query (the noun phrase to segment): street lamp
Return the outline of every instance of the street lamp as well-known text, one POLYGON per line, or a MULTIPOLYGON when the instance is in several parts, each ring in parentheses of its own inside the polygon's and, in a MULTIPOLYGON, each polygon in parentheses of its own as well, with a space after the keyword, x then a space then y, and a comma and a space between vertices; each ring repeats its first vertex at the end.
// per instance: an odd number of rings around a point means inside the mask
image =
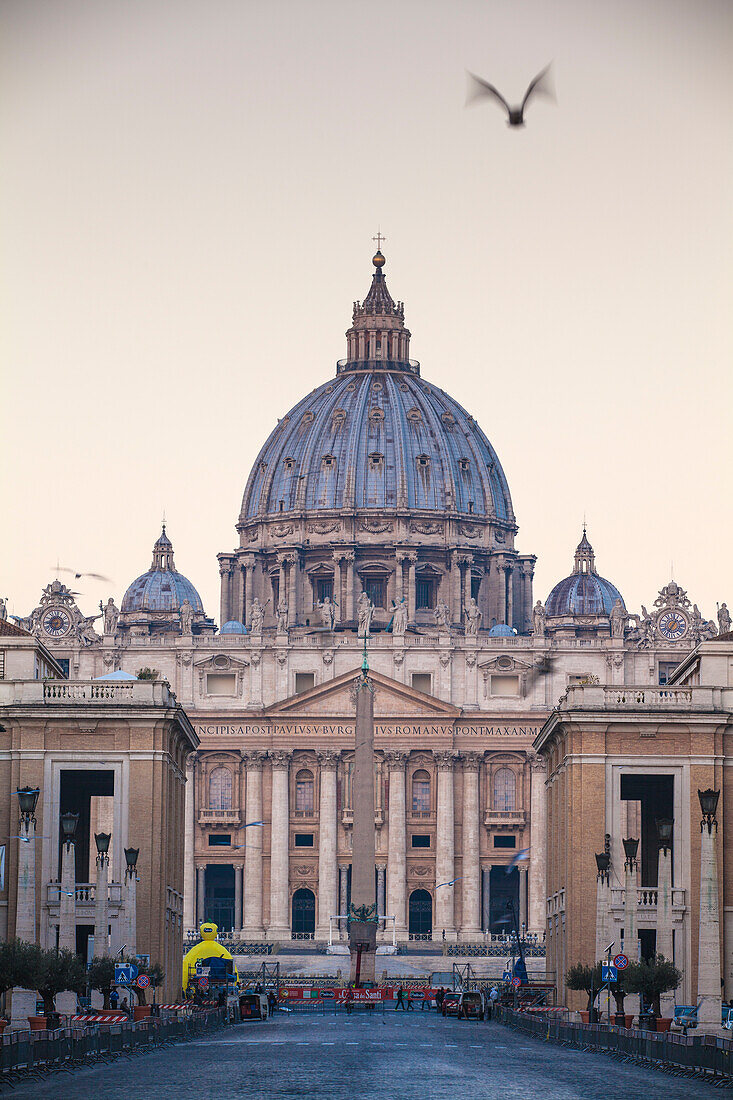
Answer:
POLYGON ((631 868, 634 866, 638 850, 639 840, 634 838, 627 838, 622 840, 623 845, 626 857, 625 866, 631 868))
POLYGON ((609 877, 610 859, 610 855, 607 851, 602 853, 596 853, 595 857, 597 868, 597 877, 599 880, 607 882, 609 877))
POLYGON ((720 794, 719 790, 717 791, 710 788, 704 791, 697 790, 703 817, 701 823, 701 832, 705 826, 707 826, 708 834, 711 835, 714 825, 717 830, 716 812, 720 794))
POLYGON ((108 862, 108 852, 111 838, 111 834, 99 833, 94 835, 95 842, 98 854, 97 859, 98 863, 108 862))
POLYGON ((136 870, 137 861, 139 853, 139 848, 133 848, 132 847, 124 849, 127 867, 127 875, 132 876, 135 874, 136 870))
POLYGON ((30 823, 35 823, 35 810, 40 792, 39 789, 26 786, 16 790, 19 802, 21 817, 21 822, 30 823))
POLYGON ((659 847, 666 853, 670 850, 673 825, 673 819, 655 819, 655 823, 657 831, 659 843, 659 847))
POLYGON ((80 814, 68 812, 60 816, 61 823, 63 834, 63 838, 67 845, 75 844, 75 836, 80 814))

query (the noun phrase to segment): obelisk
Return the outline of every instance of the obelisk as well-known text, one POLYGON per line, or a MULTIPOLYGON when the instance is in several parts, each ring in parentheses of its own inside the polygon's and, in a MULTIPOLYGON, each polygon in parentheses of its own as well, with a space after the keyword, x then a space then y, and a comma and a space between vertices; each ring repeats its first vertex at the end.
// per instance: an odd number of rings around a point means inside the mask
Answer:
POLYGON ((358 986, 375 978, 376 935, 378 924, 376 900, 375 865, 374 768, 374 709, 373 684, 368 674, 368 664, 365 639, 364 658, 360 676, 355 686, 356 702, 355 748, 353 782, 353 842, 351 896, 348 919, 351 960, 351 982, 358 986))

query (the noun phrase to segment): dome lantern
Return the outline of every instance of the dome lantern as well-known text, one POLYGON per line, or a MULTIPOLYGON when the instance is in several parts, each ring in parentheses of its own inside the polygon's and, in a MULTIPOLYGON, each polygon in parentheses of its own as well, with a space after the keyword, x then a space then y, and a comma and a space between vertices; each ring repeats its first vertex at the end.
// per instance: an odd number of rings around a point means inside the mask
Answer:
POLYGON ((408 370, 419 375, 419 364, 409 360, 409 344, 411 335, 404 322, 404 305, 402 301, 395 302, 388 290, 383 269, 387 261, 379 248, 372 260, 375 269, 369 291, 363 302, 354 302, 351 328, 347 332, 347 359, 339 361, 337 368, 339 372, 346 371, 383 369, 396 370, 408 370))

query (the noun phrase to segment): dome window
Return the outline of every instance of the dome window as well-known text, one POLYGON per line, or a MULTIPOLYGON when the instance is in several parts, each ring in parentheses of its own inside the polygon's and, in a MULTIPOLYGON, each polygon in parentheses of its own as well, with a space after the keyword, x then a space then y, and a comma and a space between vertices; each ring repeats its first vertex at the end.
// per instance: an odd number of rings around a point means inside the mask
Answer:
POLYGON ((461 471, 465 472, 469 471, 470 465, 468 458, 459 458, 459 467, 461 471))
POLYGON ((302 421, 304 423, 311 423, 314 419, 314 415, 312 411, 308 411, 303 414, 302 421))
POLYGON ((428 468, 430 464, 430 457, 424 454, 420 454, 416 459, 418 467, 423 468, 428 468))
POLYGON ((334 456, 330 455, 323 456, 322 462, 323 466, 327 468, 331 467, 335 465, 335 460, 334 456))
POLYGON ((369 455, 370 467, 374 469, 382 468, 381 467, 383 463, 384 456, 380 453, 375 452, 369 455))
POLYGON ((295 458, 289 457, 284 460, 285 462, 285 468, 288 470, 292 470, 295 465, 295 458))
POLYGON ((384 421, 384 412, 380 407, 375 407, 370 410, 369 415, 369 419, 372 421, 384 421))
POLYGON ((421 413, 419 409, 413 406, 407 413, 407 419, 414 423, 419 423, 422 421, 422 417, 421 413))

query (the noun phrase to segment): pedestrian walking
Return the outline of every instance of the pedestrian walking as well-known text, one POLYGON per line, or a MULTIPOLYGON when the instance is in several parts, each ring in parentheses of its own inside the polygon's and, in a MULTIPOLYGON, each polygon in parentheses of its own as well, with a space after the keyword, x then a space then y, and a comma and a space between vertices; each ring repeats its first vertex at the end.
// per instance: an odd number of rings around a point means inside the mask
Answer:
POLYGON ((117 1008, 119 1000, 119 995, 117 989, 113 987, 111 991, 109 996, 110 1006, 113 1010, 117 1008))
POLYGON ((395 1012, 399 1008, 405 1011, 404 994, 403 988, 399 987, 397 992, 397 996, 395 1006, 395 1012))
POLYGON ((425 1010, 426 1006, 430 1010, 432 1001, 431 994, 432 991, 429 988, 425 990, 423 998, 421 1005, 421 1012, 425 1010))
POLYGON ((439 987, 436 992, 435 1000, 436 1004, 436 1008, 439 1013, 441 1012, 444 998, 445 995, 443 987, 439 987))
POLYGON ((408 988, 407 995, 407 1011, 414 1011, 414 1003, 411 991, 408 988))

